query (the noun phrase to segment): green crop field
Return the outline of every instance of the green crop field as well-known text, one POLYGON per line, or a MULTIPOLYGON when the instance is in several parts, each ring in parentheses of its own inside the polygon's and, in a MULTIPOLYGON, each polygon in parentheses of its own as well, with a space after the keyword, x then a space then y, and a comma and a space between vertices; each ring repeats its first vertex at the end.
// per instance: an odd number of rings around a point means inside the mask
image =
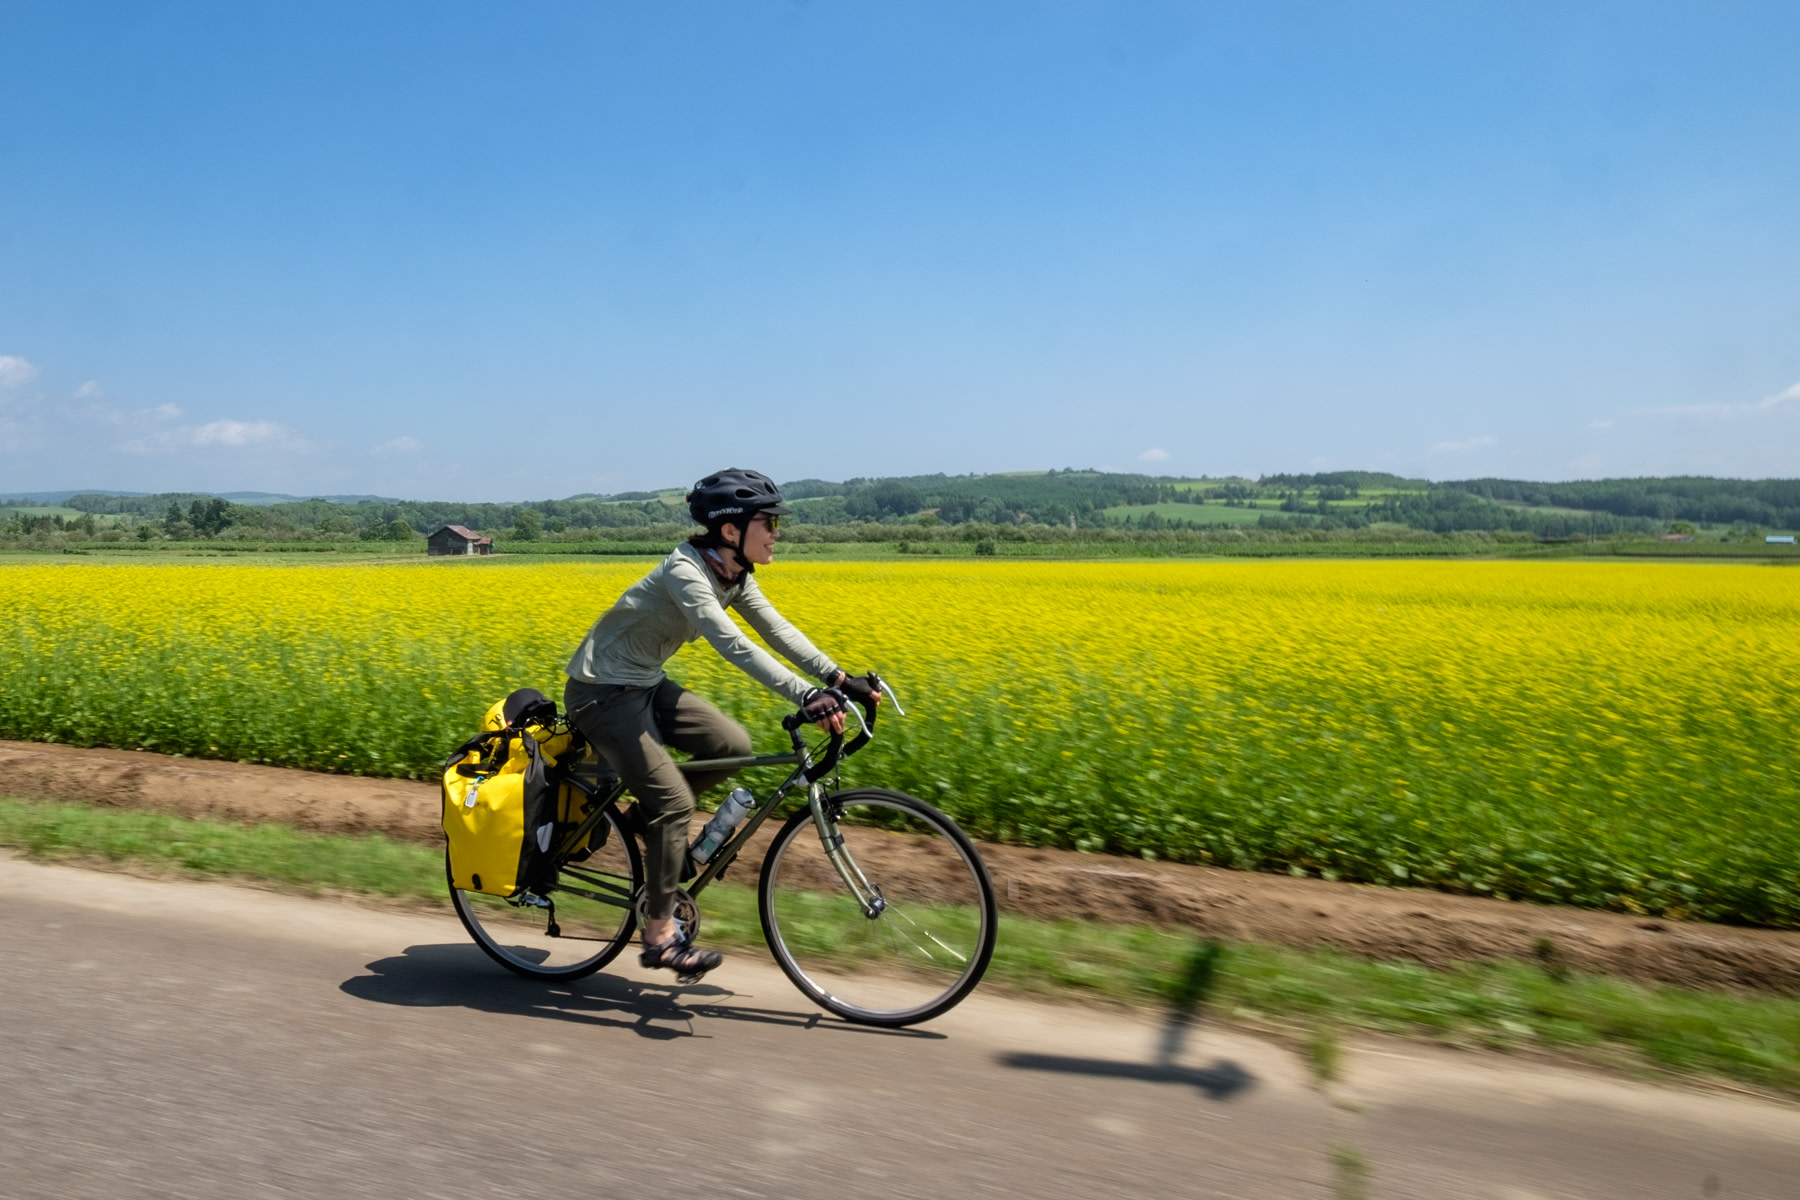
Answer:
POLYGON ((1262 514, 1280 511, 1277 505, 1265 503, 1262 507, 1228 506, 1218 502, 1195 504, 1175 502, 1162 502, 1157 504, 1113 506, 1102 511, 1106 517, 1113 520, 1128 518, 1135 522, 1140 521, 1145 514, 1154 513, 1165 521, 1176 520, 1202 525, 1254 525, 1262 514))

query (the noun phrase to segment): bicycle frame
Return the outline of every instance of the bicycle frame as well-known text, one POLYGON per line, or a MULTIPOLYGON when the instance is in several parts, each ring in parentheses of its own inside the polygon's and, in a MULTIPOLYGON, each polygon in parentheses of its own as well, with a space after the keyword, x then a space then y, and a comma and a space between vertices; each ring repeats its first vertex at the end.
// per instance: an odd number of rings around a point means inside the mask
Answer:
MULTIPOLYGON (((846 747, 843 734, 834 732, 822 758, 817 761, 792 717, 783 723, 795 748, 789 753, 681 761, 675 764, 684 774, 792 765, 794 770, 719 849, 698 875, 682 889, 692 899, 729 868, 756 832, 795 787, 806 783, 809 806, 827 858, 868 917, 878 916, 885 906, 880 891, 871 884, 842 846, 843 839, 832 829, 823 804, 825 789, 818 781, 873 739, 874 713, 866 721, 854 703, 847 707, 857 720, 861 731, 846 747)), ((602 798, 602 787, 590 787, 571 772, 558 771, 558 781, 567 783, 598 804, 557 846, 557 857, 565 860, 560 870, 592 885, 607 888, 611 894, 602 894, 558 883, 552 890, 571 892, 599 902, 628 908, 635 900, 607 881, 566 862, 566 857, 590 835, 610 809, 617 815, 617 802, 626 790, 623 781, 615 781, 602 798)))

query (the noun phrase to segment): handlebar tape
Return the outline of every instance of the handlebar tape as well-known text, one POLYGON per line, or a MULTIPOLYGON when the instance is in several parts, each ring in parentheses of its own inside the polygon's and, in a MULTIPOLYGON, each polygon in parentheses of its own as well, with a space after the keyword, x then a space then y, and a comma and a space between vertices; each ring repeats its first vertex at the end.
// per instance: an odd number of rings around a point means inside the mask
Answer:
MULTIPOLYGON (((846 747, 842 732, 832 734, 830 743, 824 756, 805 773, 808 782, 815 782, 833 770, 843 757, 855 753, 871 742, 879 707, 878 703, 872 702, 866 705, 858 704, 864 715, 864 727, 846 747)), ((803 708, 782 718, 781 727, 793 737, 804 726, 848 708, 852 699, 836 687, 822 690, 837 699, 839 707, 816 716, 809 716, 803 708)), ((880 680, 872 670, 865 677, 876 695, 880 695, 880 680)))
POLYGON ((844 736, 840 733, 831 735, 830 744, 822 758, 804 772, 808 783, 816 782, 835 769, 842 755, 844 736))

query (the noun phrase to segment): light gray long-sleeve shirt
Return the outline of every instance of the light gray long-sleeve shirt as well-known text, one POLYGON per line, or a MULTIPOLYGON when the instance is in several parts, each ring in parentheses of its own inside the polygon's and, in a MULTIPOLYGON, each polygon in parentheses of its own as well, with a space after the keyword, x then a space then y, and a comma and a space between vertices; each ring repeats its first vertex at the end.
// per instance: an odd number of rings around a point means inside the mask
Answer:
POLYGON ((687 643, 704 637, 721 656, 797 707, 812 686, 744 636, 724 610, 728 607, 739 613, 756 633, 795 665, 826 683, 835 679, 840 669, 767 603, 749 570, 729 587, 713 573, 695 547, 683 542, 659 565, 631 587, 596 621, 565 669, 570 677, 586 683, 654 687, 665 678, 664 665, 687 643))

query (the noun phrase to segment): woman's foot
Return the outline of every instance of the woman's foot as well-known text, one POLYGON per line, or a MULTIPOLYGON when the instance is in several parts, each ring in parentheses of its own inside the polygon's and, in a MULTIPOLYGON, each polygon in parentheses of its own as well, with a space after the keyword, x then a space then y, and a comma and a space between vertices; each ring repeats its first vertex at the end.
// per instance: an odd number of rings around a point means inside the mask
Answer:
POLYGON ((693 982, 722 963, 722 956, 718 951, 697 949, 679 935, 660 942, 645 940, 640 957, 640 964, 648 968, 667 968, 676 971, 679 983, 693 982))

